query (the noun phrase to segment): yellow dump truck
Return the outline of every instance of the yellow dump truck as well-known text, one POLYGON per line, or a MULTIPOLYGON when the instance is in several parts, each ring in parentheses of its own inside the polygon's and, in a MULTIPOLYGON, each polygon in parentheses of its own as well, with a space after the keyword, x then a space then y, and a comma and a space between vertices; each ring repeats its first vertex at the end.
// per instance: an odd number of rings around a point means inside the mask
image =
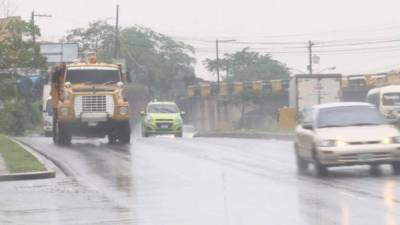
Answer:
POLYGON ((123 96, 123 90, 124 82, 130 81, 124 73, 123 75, 121 65, 102 63, 97 63, 95 58, 91 58, 88 62, 79 62, 66 65, 62 64, 56 67, 52 73, 51 92, 53 113, 53 139, 56 144, 70 145, 72 136, 97 137, 103 137, 107 136, 110 144, 117 143, 126 144, 130 142, 129 105, 127 100, 123 96))

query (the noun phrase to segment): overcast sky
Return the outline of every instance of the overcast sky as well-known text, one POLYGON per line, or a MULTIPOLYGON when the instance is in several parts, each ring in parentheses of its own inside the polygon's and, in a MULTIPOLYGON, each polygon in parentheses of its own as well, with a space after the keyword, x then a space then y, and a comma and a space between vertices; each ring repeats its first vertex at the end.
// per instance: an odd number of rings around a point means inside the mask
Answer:
MULTIPOLYGON (((400 39, 400 0, 262 0, 148 0, 144 1, 126 0, 109 0, 105 1, 97 0, 12 0, 16 14, 28 20, 32 10, 42 14, 51 14, 53 18, 37 18, 37 23, 42 31, 42 39, 55 41, 64 35, 65 31, 80 26, 86 25, 89 21, 101 18, 109 18, 112 23, 115 16, 115 5, 120 3, 120 22, 122 26, 140 24, 151 28, 157 31, 186 41, 197 48, 196 56, 199 62, 196 68, 199 76, 210 78, 214 77, 203 70, 200 62, 206 57, 215 57, 215 44, 207 41, 218 39, 233 39, 243 42, 302 42, 306 47, 308 39, 316 42, 343 43, 382 40, 400 39)), ((332 50, 346 50, 342 52, 330 52, 320 53, 320 63, 314 67, 316 71, 329 67, 336 66, 336 72, 347 74, 370 73, 382 72, 393 69, 400 69, 400 41, 386 44, 387 48, 373 45, 363 45, 364 51, 353 52, 350 46, 340 46, 332 50)), ((280 52, 271 55, 296 70, 306 71, 307 57, 306 48, 297 50, 271 46, 256 45, 249 46, 262 52, 280 52)), ((221 55, 246 46, 235 43, 223 43, 221 47, 221 55)))

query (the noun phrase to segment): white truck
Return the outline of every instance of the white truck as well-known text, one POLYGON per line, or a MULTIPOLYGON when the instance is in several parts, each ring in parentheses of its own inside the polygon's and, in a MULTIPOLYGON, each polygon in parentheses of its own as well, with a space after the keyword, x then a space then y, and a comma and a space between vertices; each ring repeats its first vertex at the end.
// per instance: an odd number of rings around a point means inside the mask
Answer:
POLYGON ((340 102, 342 98, 342 91, 341 86, 342 74, 298 74, 291 77, 289 83, 289 104, 290 108, 295 108, 298 112, 302 112, 308 108, 312 106, 324 103, 336 102, 340 102))
POLYGON ((50 85, 46 84, 45 86, 44 84, 43 90, 42 107, 41 105, 42 113, 42 122, 44 135, 47 137, 51 137, 52 136, 53 128, 53 115, 51 102, 50 89, 51 89, 50 85))

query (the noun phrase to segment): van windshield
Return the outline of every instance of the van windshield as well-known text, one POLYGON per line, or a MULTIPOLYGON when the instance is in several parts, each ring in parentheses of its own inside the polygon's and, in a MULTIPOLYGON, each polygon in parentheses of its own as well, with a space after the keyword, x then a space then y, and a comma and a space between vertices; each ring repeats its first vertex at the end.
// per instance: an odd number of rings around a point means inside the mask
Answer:
POLYGON ((385 93, 382 97, 382 105, 389 106, 400 106, 400 93, 385 93))
POLYGON ((98 69, 94 68, 92 69, 88 69, 84 68, 86 69, 70 69, 67 71, 66 78, 66 82, 70 82, 72 84, 86 83, 95 84, 116 83, 120 81, 119 71, 120 70, 107 68, 108 69, 98 69))

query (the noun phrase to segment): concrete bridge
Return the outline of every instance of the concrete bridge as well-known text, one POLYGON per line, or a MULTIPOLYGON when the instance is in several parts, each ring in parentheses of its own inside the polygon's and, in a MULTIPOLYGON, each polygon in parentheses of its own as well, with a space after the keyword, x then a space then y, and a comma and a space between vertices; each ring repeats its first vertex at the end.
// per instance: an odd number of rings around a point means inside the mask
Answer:
MULTIPOLYGON (((221 83, 219 92, 216 84, 210 84, 193 86, 189 86, 187 90, 187 96, 183 97, 178 100, 178 104, 186 113, 186 123, 192 124, 201 131, 208 131, 212 130, 237 128, 237 127, 266 129, 276 127, 277 116, 279 109, 289 105, 289 80, 272 80, 270 81, 255 81, 228 83, 221 83), (244 106, 233 98, 244 92, 252 92, 262 96, 257 103, 248 103, 244 106)), ((383 74, 342 76, 342 97, 343 101, 364 101, 367 93, 371 88, 393 84, 400 84, 400 73, 381 73, 383 74)))

